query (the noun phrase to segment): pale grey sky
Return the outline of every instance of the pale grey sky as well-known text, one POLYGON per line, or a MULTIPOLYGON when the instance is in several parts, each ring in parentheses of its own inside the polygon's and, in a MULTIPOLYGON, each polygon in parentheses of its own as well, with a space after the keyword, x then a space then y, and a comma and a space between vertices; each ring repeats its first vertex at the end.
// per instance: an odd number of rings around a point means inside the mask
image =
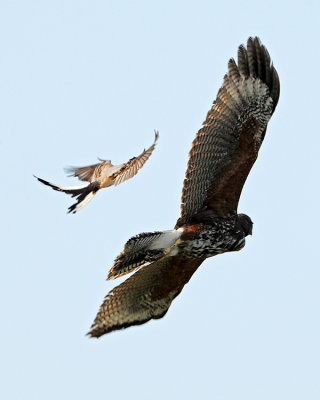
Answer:
POLYGON ((1 229, 2 256, 1 269, 1 398, 8 400, 40 400, 104 398, 112 399, 180 399, 251 400, 320 399, 319 248, 319 78, 319 1, 277 1, 64 1, 4 1, 0 3, 1 62, 0 67, 0 156, 2 164, 1 229), (207 259, 173 304, 165 318, 92 340, 85 336, 105 295, 117 282, 105 282, 108 269, 128 238, 143 231, 171 229, 179 216, 180 196, 190 145, 220 87, 230 57, 236 56, 237 47, 252 35, 258 35, 269 51, 281 79, 281 97, 256 163, 243 190, 239 211, 250 215, 254 223, 254 233, 243 251, 207 259), (63 166, 93 164, 98 156, 120 163, 139 153, 153 142, 155 128, 160 131, 159 143, 150 160, 136 177, 118 187, 103 190, 77 215, 65 214, 73 199, 43 186, 33 178, 34 174, 59 184, 79 184, 63 174, 63 166))

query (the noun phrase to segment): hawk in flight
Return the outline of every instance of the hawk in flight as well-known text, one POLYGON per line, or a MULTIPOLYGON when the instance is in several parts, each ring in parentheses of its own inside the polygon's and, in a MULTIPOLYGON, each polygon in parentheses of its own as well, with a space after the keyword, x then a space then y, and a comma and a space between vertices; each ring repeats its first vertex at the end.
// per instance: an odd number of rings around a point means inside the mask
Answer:
POLYGON ((104 160, 98 159, 102 162, 96 164, 84 167, 70 167, 66 168, 66 172, 71 176, 77 177, 82 181, 89 181, 88 185, 75 187, 69 186, 61 186, 55 185, 41 178, 35 177, 39 181, 57 191, 61 191, 74 197, 76 197, 77 202, 68 208, 69 213, 75 213, 88 203, 100 189, 114 185, 117 185, 131 178, 140 170, 151 155, 154 149, 159 136, 159 132, 155 131, 155 139, 153 144, 148 149, 143 151, 139 156, 131 158, 128 162, 116 166, 111 163, 111 160, 104 160))
POLYGON ((237 251, 245 246, 245 237, 252 234, 252 222, 249 216, 237 212, 239 198, 246 179, 256 159, 265 135, 268 123, 277 105, 280 92, 280 82, 267 50, 257 37, 248 39, 247 46, 241 45, 238 50, 238 61, 230 59, 227 72, 222 85, 202 127, 198 132, 192 144, 182 192, 181 215, 173 230, 140 234, 129 239, 109 272, 108 279, 115 278, 138 269, 134 274, 107 294, 89 331, 90 337, 98 337, 109 332, 163 317, 168 310, 173 300, 180 292, 203 261, 207 258, 226 252, 237 251))

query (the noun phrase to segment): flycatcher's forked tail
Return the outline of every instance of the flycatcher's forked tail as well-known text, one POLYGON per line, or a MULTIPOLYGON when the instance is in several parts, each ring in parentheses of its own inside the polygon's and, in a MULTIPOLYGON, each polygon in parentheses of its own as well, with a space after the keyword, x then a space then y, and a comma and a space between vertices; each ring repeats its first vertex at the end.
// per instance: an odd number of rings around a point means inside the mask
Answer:
POLYGON ((99 189, 99 185, 95 182, 88 185, 76 187, 68 186, 61 186, 55 185, 43 179, 39 178, 36 175, 35 178, 42 183, 48 186, 57 191, 60 191, 70 195, 76 198, 77 202, 72 205, 68 208, 68 213, 75 213, 87 204, 93 197, 99 189))

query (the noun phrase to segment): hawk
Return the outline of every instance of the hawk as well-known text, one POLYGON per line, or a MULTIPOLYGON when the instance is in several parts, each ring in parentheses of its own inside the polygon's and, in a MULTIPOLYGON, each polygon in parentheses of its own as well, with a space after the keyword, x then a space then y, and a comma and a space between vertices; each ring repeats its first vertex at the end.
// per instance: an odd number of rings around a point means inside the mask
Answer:
POLYGON ((159 136, 159 132, 155 131, 155 139, 153 144, 148 149, 143 151, 139 156, 131 158, 128 162, 118 165, 113 165, 110 160, 104 160, 97 158, 102 162, 93 165, 82 167, 69 167, 65 169, 68 175, 77 177, 82 181, 86 181, 91 182, 87 185, 75 187, 69 186, 61 186, 55 185, 45 180, 35 176, 36 179, 45 185, 49 186, 56 191, 61 191, 74 197, 76 197, 77 202, 72 205, 68 208, 68 213, 75 213, 86 205, 100 189, 114 185, 115 186, 133 177, 143 166, 152 154, 159 136))
POLYGON ((238 61, 230 59, 227 73, 224 77, 223 83, 201 129, 197 133, 192 145, 182 191, 181 214, 173 230, 140 234, 129 239, 109 272, 108 279, 115 278, 136 270, 134 274, 107 294, 88 333, 92 337, 98 337, 109 332, 163 317, 168 310, 172 302, 205 259, 225 252, 238 251, 245 246, 245 237, 252 234, 252 222, 249 216, 237 212, 240 195, 246 179, 256 159, 265 135, 268 123, 277 105, 280 93, 280 82, 267 50, 257 37, 249 37, 246 47, 242 45, 238 48, 238 61))

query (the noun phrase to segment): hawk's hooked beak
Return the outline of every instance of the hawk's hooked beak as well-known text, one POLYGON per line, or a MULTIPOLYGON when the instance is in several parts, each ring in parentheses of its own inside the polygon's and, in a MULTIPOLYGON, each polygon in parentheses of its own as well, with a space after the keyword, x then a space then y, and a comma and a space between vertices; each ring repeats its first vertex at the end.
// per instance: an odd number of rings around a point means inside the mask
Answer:
POLYGON ((253 221, 251 227, 249 231, 249 235, 252 235, 253 229, 253 221))

